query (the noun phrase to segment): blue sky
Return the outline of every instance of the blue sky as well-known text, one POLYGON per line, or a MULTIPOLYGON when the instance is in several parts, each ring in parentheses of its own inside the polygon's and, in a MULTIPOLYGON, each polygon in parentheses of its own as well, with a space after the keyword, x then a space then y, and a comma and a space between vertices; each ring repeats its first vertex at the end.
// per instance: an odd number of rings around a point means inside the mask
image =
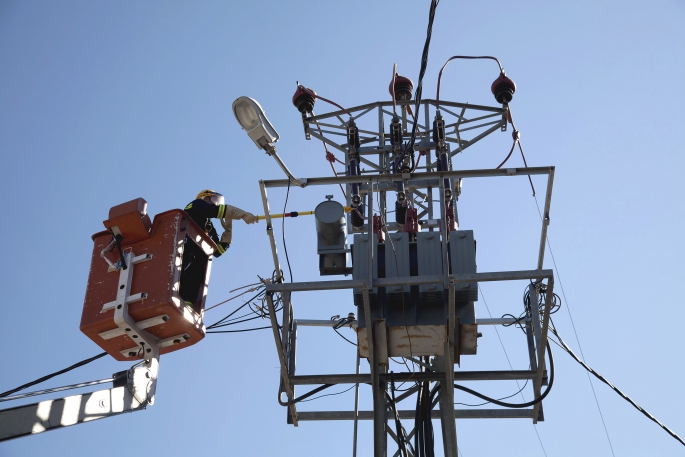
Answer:
MULTIPOLYGON (((98 353, 100 349, 78 330, 92 246, 90 235, 100 230, 110 206, 144 196, 151 214, 186 205, 202 188, 216 188, 234 205, 261 214, 258 180, 283 177, 276 163, 257 150, 232 117, 230 103, 241 94, 258 99, 281 136, 278 152, 297 176, 329 176, 322 144, 304 139, 300 117, 290 100, 298 81, 347 107, 385 99, 393 65, 416 82, 426 29, 429 2, 228 2, 43 2, 0 1, 0 183, 5 215, 0 228, 2 307, 1 392, 98 353)), ((496 55, 518 88, 511 106, 530 166, 557 166, 549 233, 561 280, 587 362, 679 434, 685 436, 681 329, 685 314, 680 287, 685 277, 683 227, 685 91, 685 5, 682 1, 460 2, 443 0, 437 7, 423 96, 433 98, 439 67, 453 54, 496 55)), ((0 444, 0 456, 54 454, 115 456, 129 449, 155 456, 174 453, 280 455, 351 455, 352 424, 344 422, 285 424, 285 410, 277 405, 278 363, 271 335, 265 332, 207 336, 203 343, 161 358, 157 403, 148 410, 0 444)), ((585 372, 558 349, 556 386, 545 402, 546 420, 537 426, 544 452, 528 420, 458 421, 457 430, 461 455, 612 455, 585 372)), ((535 268, 540 223, 526 178, 465 181, 459 209, 462 228, 475 230, 479 271, 535 268)), ((602 384, 594 384, 615 455, 681 455, 683 447, 602 384)), ((214 263, 208 305, 227 298, 230 290, 271 273, 271 257, 263 226, 237 225, 230 253, 214 263)), ((354 349, 328 329, 302 330, 297 364, 302 373, 354 372, 354 349)), ((443 76, 441 99, 494 105, 489 86, 498 73, 491 62, 452 62, 443 76)), ((313 219, 289 219, 285 229, 295 281, 318 279, 313 219)), ((296 317, 324 319, 354 310, 349 292, 293 296, 296 317)), ((498 165, 511 147, 510 133, 497 133, 460 155, 453 165, 459 169, 491 168, 498 165)), ((489 327, 479 342, 479 354, 463 360, 462 370, 508 368, 496 334, 489 327)), ((492 316, 519 311, 523 283, 510 286, 482 285, 492 316)), ((58 385, 103 378, 128 367, 107 357, 53 381, 58 385)), ((515 368, 525 369, 525 341, 516 329, 499 329, 515 368)), ((330 191, 291 191, 288 209, 309 211, 330 191)), ((352 409, 352 393, 308 403, 303 409, 352 409)), ((554 322, 573 349, 578 347, 566 309, 554 322)), ((513 385, 477 384, 484 393, 504 396, 519 390, 513 385)), ((370 453, 371 423, 361 423, 360 456, 370 453)), ((272 211, 283 209, 284 192, 272 191, 272 211)), ((206 313, 208 323, 223 316, 225 306, 206 313)), ((477 303, 477 316, 488 316, 482 300, 477 303)), ((362 404, 368 408, 370 392, 362 391, 362 404)), ((514 155, 510 163, 520 167, 521 157, 514 155)), ((535 179, 540 196, 545 180, 535 179)))

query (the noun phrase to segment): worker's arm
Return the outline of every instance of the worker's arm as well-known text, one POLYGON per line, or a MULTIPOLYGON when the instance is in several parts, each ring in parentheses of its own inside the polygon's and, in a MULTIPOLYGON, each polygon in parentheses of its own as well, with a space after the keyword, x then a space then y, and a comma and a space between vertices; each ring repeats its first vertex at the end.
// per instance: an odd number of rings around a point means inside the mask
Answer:
POLYGON ((191 213, 191 217, 195 215, 200 216, 197 218, 206 218, 231 219, 233 220, 242 219, 248 224, 257 223, 258 221, 257 217, 239 208, 229 205, 221 204, 219 206, 201 199, 197 199, 186 206, 185 211, 191 213))

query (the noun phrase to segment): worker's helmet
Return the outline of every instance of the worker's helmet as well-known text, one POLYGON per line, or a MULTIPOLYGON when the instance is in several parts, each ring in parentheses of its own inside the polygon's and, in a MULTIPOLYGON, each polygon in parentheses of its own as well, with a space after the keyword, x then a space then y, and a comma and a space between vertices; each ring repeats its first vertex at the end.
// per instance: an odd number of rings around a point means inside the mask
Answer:
POLYGON ((225 201, 223 195, 213 190, 209 189, 202 190, 197 196, 196 199, 203 199, 206 197, 210 197, 212 203, 216 205, 225 204, 225 201))

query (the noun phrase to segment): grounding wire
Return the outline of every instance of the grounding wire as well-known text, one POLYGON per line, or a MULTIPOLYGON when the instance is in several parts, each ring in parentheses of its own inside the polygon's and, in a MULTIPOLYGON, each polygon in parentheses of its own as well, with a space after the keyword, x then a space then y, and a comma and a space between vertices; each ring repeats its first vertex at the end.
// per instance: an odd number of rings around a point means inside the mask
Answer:
MULTIPOLYGON (((497 329, 497 326, 494 326, 497 335, 511 370, 513 371, 513 367, 511 363, 504 345, 497 329)), ((545 456, 547 456, 547 454, 538 431, 536 424, 532 424, 540 445, 542 449, 545 456)), ((481 288, 480 289, 480 283, 478 286, 480 293, 489 315, 491 319, 492 316, 481 288)), ((515 380, 517 387, 520 387, 518 380, 515 380)), ((525 400, 524 396, 521 392, 521 397, 525 400)))
POLYGON ((43 382, 52 378, 80 367, 85 365, 98 359, 103 357, 109 353, 104 352, 97 355, 79 362, 66 368, 53 373, 47 375, 18 387, 2 393, 0 393, 0 397, 6 397, 14 393, 32 386, 43 382))
MULTIPOLYGON (((568 299, 567 299, 559 271, 555 259, 551 246, 549 235, 546 235, 546 243, 551 255, 556 275, 559 280, 560 287, 566 304, 566 309, 570 319, 575 337, 583 360, 586 359, 585 358, 582 348, 571 313, 568 299)), ((613 447, 597 396, 589 373, 586 373, 598 410, 612 454, 615 457, 613 447)), ((541 222, 543 219, 535 193, 533 190, 533 195, 541 222)), ((518 143, 520 147, 520 139, 518 143)), ((521 151, 523 155, 522 148, 521 151)))

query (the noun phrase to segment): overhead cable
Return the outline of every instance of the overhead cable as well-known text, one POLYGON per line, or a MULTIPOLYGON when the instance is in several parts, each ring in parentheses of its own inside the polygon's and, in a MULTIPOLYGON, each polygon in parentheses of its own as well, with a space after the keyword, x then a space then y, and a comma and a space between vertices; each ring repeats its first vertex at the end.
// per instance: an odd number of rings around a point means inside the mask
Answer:
POLYGON ((86 359, 64 369, 45 376, 11 390, 1 393, 0 392, 0 397, 5 397, 10 395, 14 393, 45 381, 57 376, 85 365, 98 359, 103 357, 109 353, 103 352, 93 357, 86 359))
MULTIPOLYGON (((418 82, 415 92, 415 104, 416 118, 418 118, 422 94, 422 84, 425 73, 427 67, 429 50, 432 33, 432 28, 435 15, 435 10, 440 0, 432 0, 430 5, 429 16, 427 31, 427 35, 422 55, 418 82)), ((413 155, 417 132, 418 122, 414 122, 412 126, 412 130, 410 139, 405 148, 404 155, 411 154, 413 155)))
POLYGON ((645 410, 619 389, 612 385, 609 381, 586 364, 570 349, 559 335, 552 323, 549 328, 552 333, 558 338, 560 347, 566 351, 576 361, 586 369, 586 370, 608 386, 639 411, 651 420, 657 424, 676 440, 685 446, 685 441, 674 432, 645 410))

